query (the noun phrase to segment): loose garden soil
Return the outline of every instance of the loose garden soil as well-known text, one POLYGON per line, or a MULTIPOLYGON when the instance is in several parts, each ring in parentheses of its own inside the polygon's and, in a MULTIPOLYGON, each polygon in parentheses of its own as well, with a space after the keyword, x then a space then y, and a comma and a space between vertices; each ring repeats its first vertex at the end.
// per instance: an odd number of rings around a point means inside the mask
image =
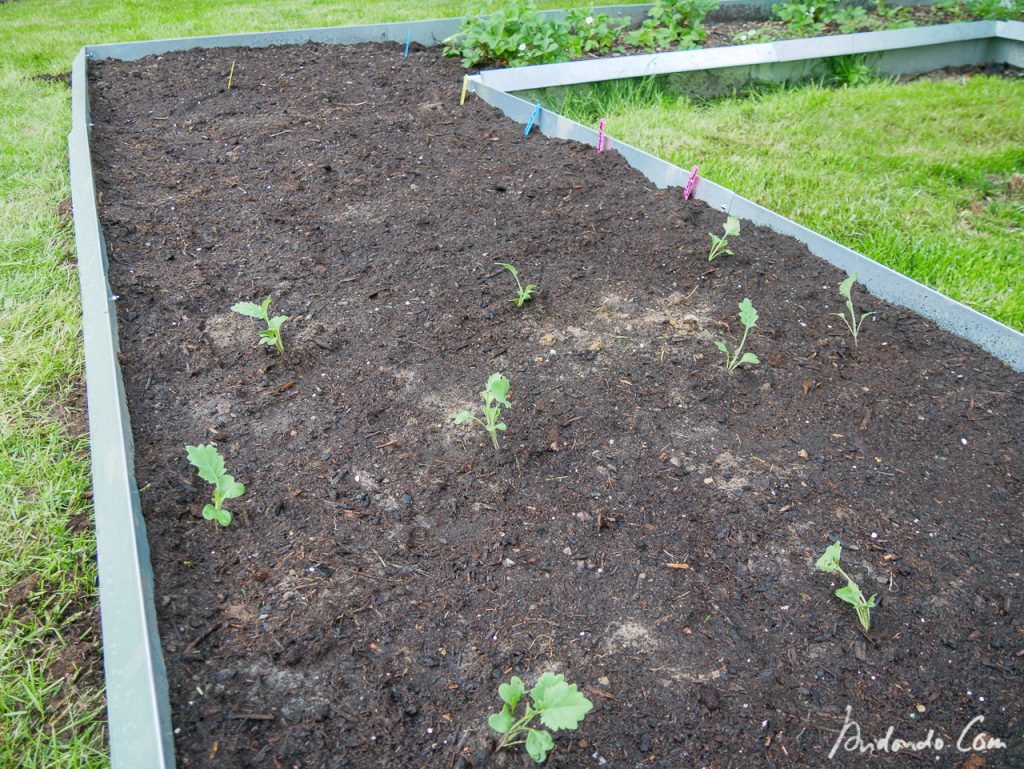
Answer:
POLYGON ((724 215, 673 190, 658 190, 614 153, 531 134, 470 95, 459 107, 462 70, 434 51, 379 44, 207 50, 92 65, 93 146, 136 450, 136 475, 147 522, 180 767, 411 767, 524 766, 520 751, 489 756, 495 738, 486 726, 501 680, 561 671, 596 704, 577 732, 557 734, 550 767, 777 767, 868 766, 843 748, 828 761, 849 707, 865 738, 943 739, 896 759, 901 765, 1019 767, 1024 759, 1021 713, 1024 377, 912 313, 855 290, 859 309, 872 312, 856 348, 837 317, 839 273, 792 240, 746 222, 729 255, 708 263, 709 232, 721 232, 724 215), (215 441, 246 490, 226 530, 199 517, 211 491, 186 462, 185 445, 215 441), (482 430, 452 424, 497 370, 510 378, 512 407, 498 453, 482 430), (843 565, 879 603, 868 635, 813 562, 834 538, 844 542, 843 565), (749 295, 762 316, 747 345, 763 364, 727 375, 714 340, 739 341, 737 303, 749 295), (228 308, 267 296, 286 315, 284 356, 256 344, 257 325, 228 308), (513 262, 541 294, 520 311, 509 302, 515 284, 498 262, 513 262), (1008 746, 971 756, 953 746, 969 724, 968 742, 985 732, 1008 746))

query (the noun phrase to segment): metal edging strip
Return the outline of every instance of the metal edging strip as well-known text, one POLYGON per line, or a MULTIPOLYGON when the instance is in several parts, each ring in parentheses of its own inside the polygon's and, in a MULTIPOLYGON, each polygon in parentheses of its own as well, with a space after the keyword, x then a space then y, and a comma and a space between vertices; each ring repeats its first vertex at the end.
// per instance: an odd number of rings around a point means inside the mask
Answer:
POLYGON ((158 634, 153 597, 153 575, 134 473, 134 449, 120 368, 115 301, 108 284, 105 242, 98 216, 90 153, 86 55, 84 49, 75 59, 72 70, 72 127, 68 137, 70 180, 83 316, 83 334, 102 632, 109 735, 113 765, 116 769, 174 769, 174 757, 166 672, 158 634))

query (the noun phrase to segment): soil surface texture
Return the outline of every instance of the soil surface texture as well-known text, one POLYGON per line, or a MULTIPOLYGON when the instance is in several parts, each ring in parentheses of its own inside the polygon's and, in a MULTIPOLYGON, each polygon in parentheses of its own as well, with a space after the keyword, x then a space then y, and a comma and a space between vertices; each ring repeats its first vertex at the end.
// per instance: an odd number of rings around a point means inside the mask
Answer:
POLYGON ((710 233, 722 233, 725 214, 647 182, 615 153, 524 132, 472 95, 459 107, 463 70, 436 50, 377 44, 208 50, 90 65, 94 154, 136 451, 136 474, 147 523, 180 767, 522 767, 530 764, 521 747, 496 754, 486 717, 499 709, 498 684, 517 674, 530 686, 543 671, 563 672, 595 705, 576 732, 556 732, 551 767, 781 767, 868 766, 851 748, 885 737, 916 743, 894 759, 907 766, 1024 766, 1022 572, 1024 376, 919 317, 854 289, 857 311, 871 312, 855 346, 841 319, 840 274, 788 238, 745 222, 726 254, 709 263, 710 233), (236 516, 228 529, 200 517, 212 490, 186 461, 185 446, 215 442, 246 494, 225 504, 236 516), (459 410, 479 408, 484 381, 496 371, 512 381, 498 452, 482 428, 452 423, 459 410), (815 560, 835 539, 843 542, 842 566, 877 603, 868 633, 833 592, 846 583, 815 569, 815 560), (284 354, 257 344, 259 325, 230 307, 268 296, 284 315, 284 354), (727 373, 714 342, 740 343, 737 304, 746 296, 761 314, 745 345, 762 362, 727 373), (540 293, 520 310, 513 307, 514 278, 496 262, 511 262, 540 293))

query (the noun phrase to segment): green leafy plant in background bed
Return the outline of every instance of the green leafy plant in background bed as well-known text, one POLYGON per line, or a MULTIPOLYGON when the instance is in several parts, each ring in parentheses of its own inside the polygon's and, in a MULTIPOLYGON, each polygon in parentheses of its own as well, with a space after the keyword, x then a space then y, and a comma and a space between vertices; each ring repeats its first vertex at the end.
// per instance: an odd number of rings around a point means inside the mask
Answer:
POLYGON ((578 58, 586 54, 598 54, 621 50, 623 31, 629 24, 629 19, 613 18, 605 13, 597 13, 592 9, 574 8, 566 11, 566 21, 569 26, 569 35, 567 39, 567 52, 570 58, 578 58))
POLYGON ((773 14, 787 25, 789 31, 799 37, 803 37, 818 34, 828 27, 833 26, 843 33, 849 33, 868 25, 868 15, 866 10, 858 5, 850 5, 840 6, 837 0, 793 0, 771 6, 773 14))
POLYGON ((847 580, 847 585, 835 591, 835 595, 854 607, 861 625, 865 632, 870 630, 871 618, 870 610, 876 606, 876 596, 872 595, 870 599, 865 599, 863 594, 859 587, 846 573, 840 566, 842 547, 840 542, 836 542, 829 546, 816 563, 816 568, 821 571, 832 574, 837 574, 847 580))
POLYGON ((491 12, 479 9, 465 21, 459 31, 445 40, 444 55, 462 57, 462 66, 519 66, 557 62, 590 54, 607 53, 621 48, 623 30, 629 25, 628 19, 615 19, 607 14, 584 8, 569 9, 564 19, 543 16, 532 0, 515 0, 491 12))
POLYGON ((1024 20, 1024 0, 942 0, 936 3, 936 7, 951 14, 957 20, 977 19, 984 20, 1019 21, 1024 20))
POLYGON ((567 58, 569 25, 565 20, 544 18, 538 11, 533 0, 515 0, 490 14, 479 9, 467 20, 459 31, 445 40, 444 55, 462 57, 462 66, 468 68, 484 64, 498 66, 518 66, 556 62, 567 58))
POLYGON ((196 467, 201 478, 214 486, 212 504, 205 504, 202 514, 205 519, 215 521, 225 528, 232 522, 232 513, 223 507, 223 501, 240 497, 246 489, 242 483, 235 481, 234 477, 227 473, 224 460, 216 447, 211 444, 197 446, 185 446, 190 463, 196 467))
POLYGON ((626 44, 645 50, 687 49, 696 47, 707 37, 704 27, 705 17, 719 6, 717 0, 656 0, 639 28, 626 35, 626 44))
POLYGON ((547 730, 530 726, 534 719, 539 717, 541 725, 553 731, 562 729, 575 730, 593 706, 592 702, 579 692, 576 685, 566 683, 563 675, 544 672, 529 693, 530 703, 524 702, 525 685, 519 677, 513 676, 510 681, 499 686, 499 695, 504 703, 501 711, 489 716, 488 725, 502 736, 495 751, 518 745, 524 745, 529 756, 537 763, 544 762, 555 741, 547 730), (515 714, 520 701, 524 703, 522 715, 515 714))

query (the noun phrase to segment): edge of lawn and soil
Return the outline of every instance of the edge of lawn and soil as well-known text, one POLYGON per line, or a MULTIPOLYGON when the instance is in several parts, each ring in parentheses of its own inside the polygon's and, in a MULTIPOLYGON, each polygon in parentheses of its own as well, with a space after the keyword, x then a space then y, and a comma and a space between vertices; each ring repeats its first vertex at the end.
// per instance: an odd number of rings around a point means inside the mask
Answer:
MULTIPOLYGON (((387 2, 347 10, 321 2, 238 2, 214 5, 191 2, 170 6, 150 0, 126 6, 104 0, 50 3, 16 0, 0 4, 0 209, 0 421, 0 509, 5 532, 0 539, 0 628, 4 632, 0 662, 0 719, 6 728, 0 746, 0 764, 30 767, 103 766, 107 764, 96 607, 95 547, 92 532, 80 345, 81 321, 67 198, 68 194, 66 136, 70 107, 66 85, 60 78, 82 44, 458 16, 468 12, 463 3, 387 2)), ((543 8, 569 8, 590 3, 551 0, 537 4, 543 8)))
MULTIPOLYGON (((0 637, 0 766, 39 767, 103 767, 109 764, 106 740, 88 454, 85 420, 80 302, 68 201, 69 189, 66 135, 70 122, 70 98, 65 75, 77 50, 88 44, 188 36, 461 16, 467 11, 464 3, 397 0, 344 7, 332 3, 283 1, 168 4, 150 0, 126 4, 103 0, 64 1, 14 0, 0 4, 0 230, 0 637)), ((548 8, 584 5, 576 0, 546 0, 538 5, 548 8)))

